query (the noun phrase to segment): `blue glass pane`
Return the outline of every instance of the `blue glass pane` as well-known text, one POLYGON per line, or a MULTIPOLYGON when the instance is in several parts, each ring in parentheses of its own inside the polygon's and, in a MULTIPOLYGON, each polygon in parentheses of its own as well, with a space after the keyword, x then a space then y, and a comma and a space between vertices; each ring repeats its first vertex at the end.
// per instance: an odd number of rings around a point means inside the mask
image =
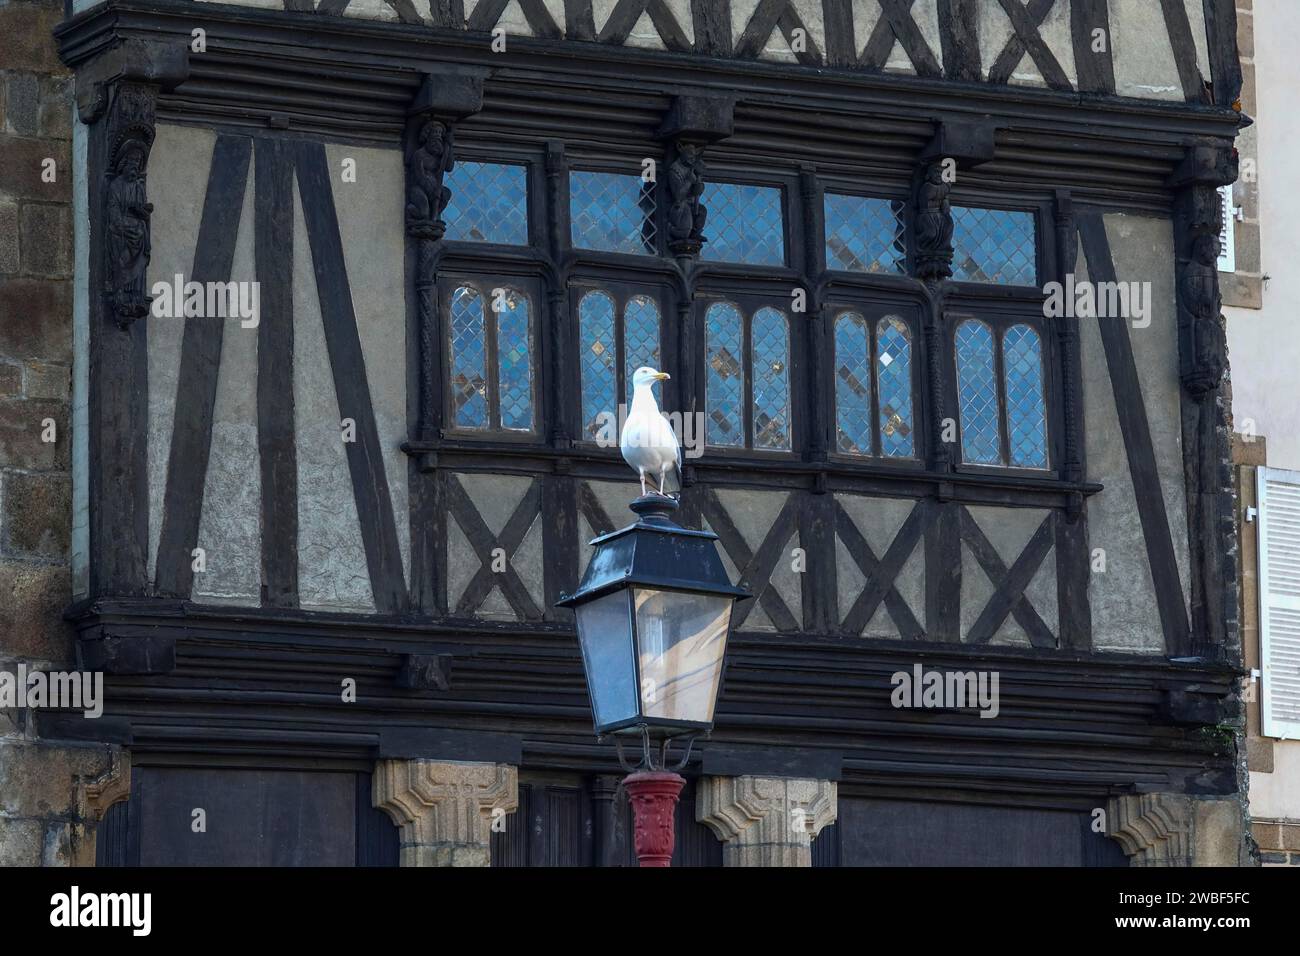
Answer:
POLYGON ((877 380, 882 455, 894 457, 909 457, 914 454, 910 358, 910 334, 905 323, 895 317, 888 317, 877 323, 877 380))
POLYGON ((646 295, 632 296, 625 307, 624 320, 625 358, 625 380, 629 403, 633 388, 632 381, 635 370, 643 366, 659 369, 660 355, 660 318, 657 304, 646 295))
POLYGON ((744 428, 742 414, 745 370, 743 365, 741 316, 737 308, 729 303, 715 303, 709 307, 706 316, 707 353, 706 360, 706 406, 707 410, 706 441, 710 444, 728 446, 744 446, 744 428))
POLYGON ((1006 331, 1003 338, 1005 386, 1010 453, 1010 464, 1023 467, 1044 468, 1048 466, 1043 370, 1039 334, 1027 325, 1016 325, 1006 331))
POLYGON ((827 193, 824 198, 825 226, 825 249, 827 268, 859 272, 902 272, 905 264, 900 203, 882 199, 827 193))
POLYGON ((640 176, 588 171, 573 171, 570 176, 570 199, 571 241, 575 247, 604 251, 633 254, 655 254, 654 194, 652 184, 644 183, 640 176))
POLYGON ((486 428, 488 423, 486 368, 485 320, 482 297, 475 289, 459 286, 452 292, 451 303, 450 361, 452 406, 454 424, 459 427, 486 428))
POLYGON ((501 293, 494 301, 494 307, 498 307, 498 339, 500 423, 503 428, 514 430, 531 430, 533 426, 530 311, 528 299, 521 293, 512 289, 494 290, 494 295, 501 293))
POLYGON ((866 323, 861 315, 854 313, 844 313, 837 318, 835 324, 836 401, 837 413, 837 449, 845 453, 868 455, 872 453, 871 430, 870 356, 866 323))
POLYGON ((444 179, 452 195, 442 216, 447 224, 446 238, 453 240, 486 242, 513 245, 528 245, 527 210, 527 171, 524 166, 466 161, 460 161, 444 179))
POLYGON ((1001 462, 998 422, 998 401, 992 333, 985 324, 969 319, 959 326, 956 333, 956 357, 963 460, 967 462, 997 464, 1001 462))
POLYGON ((775 308, 765 307, 755 313, 752 320, 753 380, 753 447, 757 449, 787 450, 791 449, 789 371, 789 334, 785 316, 775 308))
POLYGON ((615 398, 617 390, 616 380, 615 309, 613 299, 604 292, 589 292, 582 297, 579 309, 581 344, 581 364, 583 427, 587 437, 593 440, 597 438, 608 418, 602 420, 601 415, 617 414, 615 398))
POLYGON ((1037 284, 1036 269, 1036 220, 1033 213, 964 207, 954 207, 954 279, 966 281, 1031 286, 1037 284))
POLYGON ((727 183, 706 183, 701 197, 708 214, 705 232, 707 240, 701 254, 703 259, 754 264, 781 265, 785 263, 781 190, 777 188, 727 183))

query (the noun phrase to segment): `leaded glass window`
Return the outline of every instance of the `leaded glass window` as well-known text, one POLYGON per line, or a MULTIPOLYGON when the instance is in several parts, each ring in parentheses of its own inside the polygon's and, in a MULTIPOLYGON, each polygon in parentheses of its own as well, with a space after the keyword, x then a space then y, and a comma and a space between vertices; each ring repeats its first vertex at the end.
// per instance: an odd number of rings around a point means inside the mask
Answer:
POLYGON ((476 428, 488 428, 486 323, 482 296, 476 289, 462 286, 455 289, 451 299, 451 326, 450 359, 452 383, 453 422, 457 427, 476 428))
POLYGON ((782 311, 766 305, 748 315, 732 302, 715 302, 705 312, 706 356, 706 441, 710 445, 786 452, 793 448, 790 388, 790 336, 788 319, 782 311))
POLYGON ((965 321, 958 327, 956 337, 957 377, 963 459, 968 462, 999 465, 1001 459, 999 436, 998 393, 995 363, 993 333, 987 325, 974 319, 965 321))
POLYGON ((785 316, 773 307, 763 307, 754 314, 751 325, 753 380, 752 413, 753 448, 773 450, 790 450, 789 332, 785 316))
POLYGON ((571 240, 574 247, 617 253, 654 255, 656 251, 655 199, 654 183, 643 181, 640 176, 593 171, 573 171, 570 175, 570 210, 571 240))
POLYGON ((785 265, 785 255, 781 188, 734 183, 714 182, 705 184, 701 200, 708 212, 705 234, 707 240, 701 253, 703 259, 717 261, 759 265, 785 265))
POLYGON ((854 312, 846 312, 837 317, 834 328, 837 424, 837 447, 839 451, 852 454, 869 455, 873 453, 871 356, 868 326, 862 315, 854 312))
POLYGON ((447 239, 510 245, 528 245, 527 170, 525 166, 463 160, 458 161, 444 181, 451 194, 443 214, 447 239))
POLYGON ((470 284, 466 281, 453 287, 449 301, 448 365, 450 376, 450 417, 453 428, 472 430, 502 430, 512 432, 532 432, 535 428, 532 306, 529 296, 515 287, 470 284))
POLYGON ((1048 465, 1042 355, 1040 336, 1029 325, 1019 324, 1007 329, 1003 336, 1004 382, 1009 448, 1009 463, 1014 466, 1044 468, 1048 465))
POLYGON ((1036 233, 1035 215, 1031 212, 1000 210, 970 207, 953 207, 954 279, 965 281, 1025 286, 1037 286, 1036 233))
POLYGON ((824 197, 825 243, 826 264, 828 269, 870 273, 898 273, 904 271, 906 261, 903 234, 902 203, 890 200, 832 193, 827 192, 824 197))
POLYGON ((958 326, 955 339, 962 452, 963 460, 970 463, 1041 469, 1049 466, 1044 370, 1041 335, 1031 325, 1020 323, 996 331, 984 322, 969 318, 958 326))
POLYGON ((708 444, 741 447, 745 446, 744 396, 746 388, 746 373, 743 346, 743 319, 737 307, 729 303, 714 303, 706 312, 707 355, 706 360, 706 387, 707 409, 706 436, 708 444))
POLYGON ((909 457, 914 454, 911 370, 911 337, 907 325, 895 316, 888 316, 878 321, 876 332, 876 379, 880 450, 881 454, 888 457, 909 457))
POLYGON ((578 306, 581 343, 581 361, 583 434, 590 441, 606 436, 615 437, 620 402, 630 403, 633 373, 641 366, 659 367, 661 325, 659 308, 655 300, 644 294, 634 294, 620 304, 608 291, 594 290, 583 293, 578 306))
POLYGON ((895 315, 881 318, 872 325, 858 312, 849 311, 836 316, 834 328, 837 450, 847 454, 907 458, 915 455, 911 367, 911 333, 907 324, 895 315))

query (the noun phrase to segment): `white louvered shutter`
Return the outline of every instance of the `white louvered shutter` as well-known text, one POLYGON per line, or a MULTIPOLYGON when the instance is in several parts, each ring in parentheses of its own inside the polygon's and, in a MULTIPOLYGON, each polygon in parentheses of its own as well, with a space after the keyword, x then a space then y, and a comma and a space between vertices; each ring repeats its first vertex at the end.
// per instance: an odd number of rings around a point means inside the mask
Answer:
POLYGON ((1262 674, 1261 705, 1264 736, 1283 738, 1300 738, 1300 472, 1257 468, 1259 551, 1259 590, 1262 674))

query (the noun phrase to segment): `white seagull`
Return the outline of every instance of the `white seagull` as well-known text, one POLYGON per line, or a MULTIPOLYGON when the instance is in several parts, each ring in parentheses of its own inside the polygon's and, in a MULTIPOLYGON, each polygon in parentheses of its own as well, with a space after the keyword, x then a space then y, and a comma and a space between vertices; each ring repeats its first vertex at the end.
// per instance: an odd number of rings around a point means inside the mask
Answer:
POLYGON ((658 483, 657 494, 668 497, 681 490, 681 468, 682 458, 679 442, 671 426, 661 413, 653 392, 654 382, 670 379, 669 375, 649 367, 640 367, 633 375, 634 394, 630 410, 624 425, 620 441, 620 450, 625 461, 637 472, 640 479, 642 495, 647 494, 646 481, 648 475, 658 483))

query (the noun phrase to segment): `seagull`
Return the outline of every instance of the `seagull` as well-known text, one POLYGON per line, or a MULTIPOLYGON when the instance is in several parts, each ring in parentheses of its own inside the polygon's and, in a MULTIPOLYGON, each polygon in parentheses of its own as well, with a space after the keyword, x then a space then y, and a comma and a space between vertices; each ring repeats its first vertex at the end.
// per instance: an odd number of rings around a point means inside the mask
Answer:
POLYGON ((672 492, 680 492, 682 456, 678 440, 671 426, 659 410, 653 391, 653 383, 670 379, 669 374, 644 366, 636 370, 633 376, 634 393, 630 411, 624 424, 620 442, 620 450, 625 461, 639 474, 642 496, 647 495, 646 480, 648 475, 658 483, 657 494, 672 498, 672 492))

